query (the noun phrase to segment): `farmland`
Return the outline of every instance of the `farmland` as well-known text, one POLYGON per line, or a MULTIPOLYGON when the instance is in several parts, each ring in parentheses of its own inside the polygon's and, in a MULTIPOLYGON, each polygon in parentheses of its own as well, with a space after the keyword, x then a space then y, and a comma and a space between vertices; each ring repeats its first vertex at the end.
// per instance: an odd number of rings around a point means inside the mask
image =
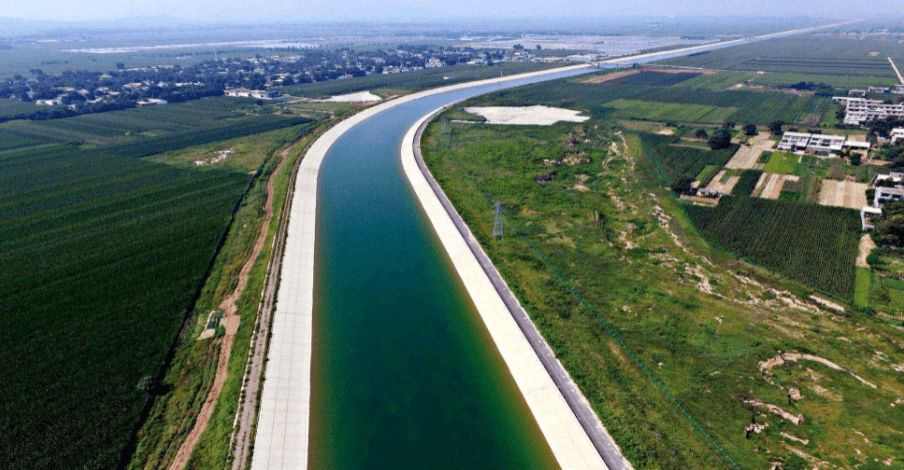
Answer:
POLYGON ((895 59, 904 58, 904 45, 891 41, 842 39, 811 36, 775 39, 683 57, 663 60, 663 64, 736 71, 759 71, 804 74, 894 78, 894 73, 885 57, 889 56, 895 59), (873 57, 871 52, 879 52, 873 57))
POLYGON ((557 64, 509 63, 501 63, 490 67, 461 64, 397 74, 378 74, 348 79, 304 84, 281 88, 282 92, 294 95, 316 98, 326 98, 330 96, 368 90, 389 89, 391 94, 407 93, 443 85, 448 85, 475 80, 492 78, 519 73, 523 73, 561 66, 557 64))
MULTIPOLYGON (((548 86, 534 85, 505 91, 495 95, 492 101, 494 105, 505 105, 512 102, 528 102, 563 107, 575 107, 601 115, 608 112, 622 112, 607 104, 617 100, 625 100, 617 103, 647 102, 651 104, 638 109, 638 117, 643 118, 646 113, 649 119, 658 114, 657 106, 673 104, 736 109, 733 113, 718 113, 726 119, 740 123, 767 124, 776 120, 792 123, 801 121, 809 114, 821 114, 832 105, 827 98, 808 96, 799 96, 780 92, 743 90, 715 91, 702 88, 687 87, 680 84, 672 86, 638 86, 583 83, 582 80, 557 81, 548 86)), ((671 112, 682 113, 676 108, 671 108, 671 112)))
POLYGON ((733 189, 732 194, 736 196, 749 196, 753 191, 763 172, 759 170, 745 170, 742 171, 738 182, 733 189))
POLYGON ((309 131, 314 123, 304 119, 269 116, 247 116, 241 103, 204 99, 186 106, 135 109, 95 116, 58 120, 54 126, 19 128, 6 123, 0 133, 18 136, 21 146, 0 152, 0 258, 4 267, 0 274, 0 362, 4 379, 0 392, 11 398, 0 405, 0 430, 7 437, 0 446, 0 461, 13 468, 115 468, 148 399, 161 392, 154 384, 183 321, 199 298, 201 281, 207 276, 240 202, 247 201, 246 191, 272 148, 309 131), (242 139, 219 143, 235 150, 233 158, 216 165, 181 164, 164 154, 148 159, 140 157, 251 134, 254 145, 248 148, 242 139), (118 132, 124 139, 104 140, 118 132))
POLYGON ((717 244, 745 258, 783 275, 841 298, 851 299, 854 292, 854 261, 857 255, 860 225, 858 213, 854 210, 756 198, 724 198, 716 208, 693 206, 687 208, 688 214, 698 228, 717 244))
POLYGON ((621 85, 644 86, 668 86, 675 85, 699 76, 699 73, 666 73, 654 71, 647 71, 641 70, 641 72, 607 81, 606 85, 621 85))
POLYGON ((684 81, 679 85, 691 88, 703 89, 711 91, 723 91, 734 85, 748 80, 755 77, 755 74, 746 72, 721 72, 713 74, 704 74, 690 80, 684 81))
POLYGON ((647 101, 629 100, 618 99, 605 104, 606 107, 611 107, 619 110, 613 114, 613 118, 664 121, 678 121, 708 123, 716 124, 724 122, 737 111, 737 109, 712 106, 672 103, 663 103, 647 101))
MULTIPOLYGON (((643 149, 647 135, 628 132, 599 113, 587 123, 528 128, 459 123, 431 124, 424 137, 425 160, 435 177, 623 451, 636 469, 723 468, 767 468, 776 461, 803 466, 806 462, 825 461, 819 468, 854 468, 895 456, 904 442, 897 430, 904 424, 898 414, 888 413, 889 405, 904 389, 900 376, 886 365, 904 360, 899 349, 887 343, 898 334, 891 326, 850 309, 843 316, 820 308, 808 298, 813 290, 737 259, 700 236, 673 195, 664 189, 654 162, 643 149), (779 351, 806 351, 849 369, 870 382, 890 386, 874 390, 847 375, 813 362, 799 362, 761 372, 757 362, 772 358, 779 351), (592 162, 548 167, 543 160, 583 151, 592 162), (492 204, 502 202, 507 235, 493 238, 492 204), (773 413, 754 400, 806 416, 798 425, 773 413), (770 425, 746 439, 744 429, 753 421, 770 425), (851 437, 852 422, 871 441, 869 447, 851 437), (882 366, 868 366, 878 349, 890 358, 882 366), (799 388, 804 398, 788 403, 787 388, 799 388), (807 439, 806 446, 791 438, 807 439)), ((826 268, 839 270, 843 260, 828 243, 847 240, 842 235, 821 233, 826 268)), ((537 104, 534 99, 518 101, 507 91, 465 102, 476 107, 505 101, 513 105, 537 104)), ((685 150, 669 146, 674 136, 652 136, 660 150, 685 150)), ((835 218, 836 233, 848 229, 848 211, 835 218)), ((551 83, 530 96, 555 95, 560 84, 551 83)), ((572 109, 589 109, 593 99, 574 98, 572 109)), ((804 206, 812 215, 836 214, 834 209, 804 206)), ((853 284, 853 259, 848 260, 851 276, 853 284)), ((813 248, 804 242, 794 248, 813 248)))
POLYGON ((691 148, 683 146, 673 146, 674 137, 643 133, 641 137, 645 146, 656 163, 662 167, 669 182, 675 182, 684 177, 694 177, 704 170, 707 166, 723 167, 739 147, 736 145, 732 145, 725 149, 715 150, 691 148))

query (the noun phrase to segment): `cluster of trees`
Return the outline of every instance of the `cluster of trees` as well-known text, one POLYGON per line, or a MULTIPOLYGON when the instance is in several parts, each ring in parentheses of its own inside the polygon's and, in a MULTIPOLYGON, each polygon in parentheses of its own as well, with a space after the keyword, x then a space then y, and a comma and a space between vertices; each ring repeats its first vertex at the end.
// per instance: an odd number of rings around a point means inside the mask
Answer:
POLYGON ((833 87, 824 83, 810 82, 801 81, 790 85, 786 85, 785 88, 808 91, 814 91, 814 94, 818 96, 834 96, 836 91, 833 87))
POLYGON ((875 231, 872 237, 877 244, 881 246, 889 246, 904 247, 904 201, 887 202, 883 208, 883 213, 881 217, 874 221, 875 231))

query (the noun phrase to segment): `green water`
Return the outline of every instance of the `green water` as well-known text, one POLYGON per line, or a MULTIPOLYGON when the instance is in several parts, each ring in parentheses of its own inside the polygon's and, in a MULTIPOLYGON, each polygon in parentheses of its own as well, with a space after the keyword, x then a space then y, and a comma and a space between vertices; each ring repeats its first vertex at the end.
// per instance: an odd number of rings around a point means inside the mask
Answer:
POLYGON ((551 469, 559 467, 445 252, 409 186, 401 168, 399 148, 402 136, 419 117, 446 103, 501 88, 494 86, 438 95, 393 108, 359 124, 339 139, 329 152, 321 170, 318 199, 311 413, 310 469, 551 469))

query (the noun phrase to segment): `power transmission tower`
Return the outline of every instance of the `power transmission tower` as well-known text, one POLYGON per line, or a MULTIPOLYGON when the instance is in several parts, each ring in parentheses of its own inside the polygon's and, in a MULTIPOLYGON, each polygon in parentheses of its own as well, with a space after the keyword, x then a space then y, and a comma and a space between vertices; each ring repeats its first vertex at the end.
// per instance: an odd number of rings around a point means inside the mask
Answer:
POLYGON ((503 236, 502 206, 500 202, 496 202, 495 209, 495 220, 493 232, 493 237, 498 238, 504 237, 503 236))

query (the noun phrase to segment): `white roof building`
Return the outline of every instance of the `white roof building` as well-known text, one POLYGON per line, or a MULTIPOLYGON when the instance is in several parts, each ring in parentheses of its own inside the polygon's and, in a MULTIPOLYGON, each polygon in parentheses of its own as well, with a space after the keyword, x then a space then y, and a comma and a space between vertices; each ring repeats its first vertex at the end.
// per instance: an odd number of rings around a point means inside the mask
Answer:
POLYGON ((776 148, 781 151, 805 151, 831 153, 839 152, 846 148, 861 150, 867 150, 871 147, 868 142, 849 140, 844 136, 790 132, 785 132, 776 148))
POLYGON ((904 128, 896 128, 891 131, 889 138, 890 138, 890 143, 894 145, 899 141, 904 139, 904 128))
POLYGON ((862 98, 844 97, 833 97, 833 101, 846 105, 846 113, 844 121, 844 125, 861 125, 869 121, 876 119, 882 119, 890 117, 904 117, 904 104, 887 104, 880 100, 875 100, 862 98))

